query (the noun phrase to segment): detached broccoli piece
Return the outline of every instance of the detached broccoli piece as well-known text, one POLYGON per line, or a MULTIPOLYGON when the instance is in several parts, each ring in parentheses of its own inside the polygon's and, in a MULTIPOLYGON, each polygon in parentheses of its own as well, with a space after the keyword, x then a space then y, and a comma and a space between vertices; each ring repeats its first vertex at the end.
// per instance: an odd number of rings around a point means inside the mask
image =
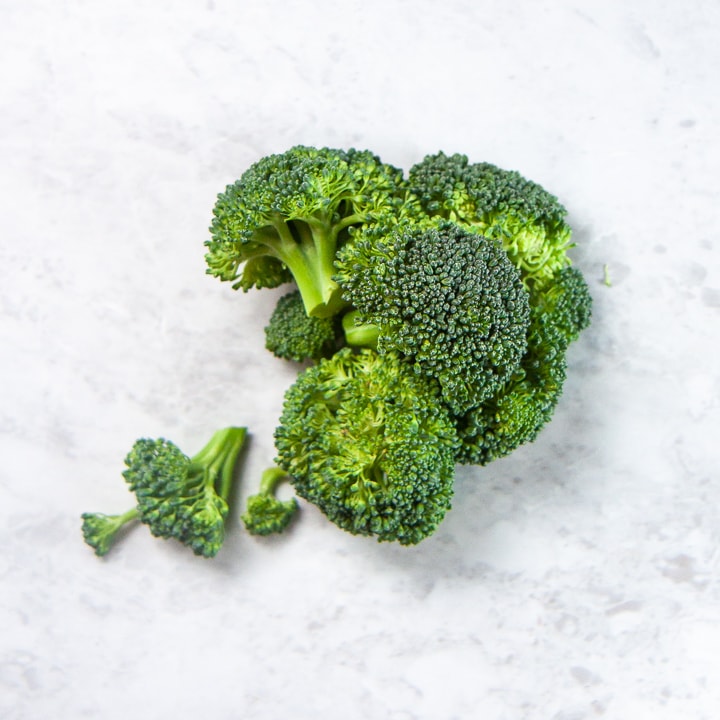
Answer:
POLYGON ((84 513, 82 527, 85 540, 101 555, 107 552, 120 527, 135 518, 147 525, 153 535, 165 538, 175 538, 192 549, 195 554, 210 557, 216 556, 224 540, 229 497, 232 489, 235 465, 245 442, 246 428, 230 427, 215 433, 205 447, 193 457, 188 457, 174 444, 164 439, 139 439, 125 458, 126 469, 122 474, 137 498, 137 506, 123 515, 110 516, 94 513, 84 513))
POLYGON ((294 291, 280 298, 265 330, 266 348, 279 358, 300 362, 307 360, 316 360, 332 354, 336 347, 336 325, 333 318, 318 318, 307 315, 299 291, 294 291))
POLYGON ((566 351, 568 346, 590 322, 592 300, 587 285, 581 273, 573 268, 566 268, 558 273, 553 284, 544 292, 532 297, 531 321, 528 336, 528 349, 514 377, 491 399, 458 419, 458 432, 462 442, 458 457, 458 462, 483 465, 508 454, 523 444, 535 440, 539 432, 552 416, 561 394, 566 376, 566 351))
POLYGON ((437 228, 421 224, 392 229, 376 226, 356 235, 339 253, 337 277, 345 297, 357 311, 344 318, 347 342, 359 345, 376 346, 379 353, 398 353, 409 361, 419 373, 439 381, 444 401, 458 414, 478 405, 493 395, 513 375, 526 349, 526 334, 529 322, 528 293, 523 287, 518 273, 499 243, 448 222, 441 222, 437 228))
POLYGON ((281 482, 288 480, 287 472, 279 468, 273 467, 268 469, 263 473, 258 493, 248 498, 246 511, 241 517, 246 528, 250 534, 262 536, 283 532, 291 522, 298 510, 297 501, 293 498, 287 501, 281 501, 275 495, 277 488, 281 482))
POLYGON ((83 537, 86 543, 95 550, 96 555, 101 557, 107 554, 121 529, 140 517, 137 508, 133 508, 122 515, 107 515, 100 513, 85 513, 81 515, 83 537))
POLYGON ((511 261, 520 270, 525 286, 550 284, 555 273, 568 265, 567 251, 571 246, 571 231, 565 220, 567 212, 556 197, 515 171, 504 170, 489 163, 469 164, 467 156, 458 154, 448 156, 441 152, 427 157, 410 169, 408 183, 412 192, 416 194, 423 209, 430 216, 444 218, 475 229, 483 234, 500 240, 511 261))
POLYGON ((275 287, 294 278, 302 296, 307 314, 322 317, 331 316, 343 307, 340 291, 333 278, 336 249, 347 237, 348 228, 362 224, 399 209, 406 191, 401 171, 383 163, 370 152, 296 146, 281 154, 267 156, 253 165, 218 197, 211 227, 212 240, 206 242, 208 273, 232 282, 234 288, 275 287))
POLYGON ((278 464, 290 477, 297 494, 315 504, 333 523, 354 534, 371 535, 382 541, 396 541, 404 545, 415 544, 433 533, 451 505, 457 436, 448 412, 441 401, 437 383, 417 374, 394 354, 380 355, 366 348, 357 353, 346 347, 330 358, 304 371, 286 394, 283 412, 275 434, 278 464))

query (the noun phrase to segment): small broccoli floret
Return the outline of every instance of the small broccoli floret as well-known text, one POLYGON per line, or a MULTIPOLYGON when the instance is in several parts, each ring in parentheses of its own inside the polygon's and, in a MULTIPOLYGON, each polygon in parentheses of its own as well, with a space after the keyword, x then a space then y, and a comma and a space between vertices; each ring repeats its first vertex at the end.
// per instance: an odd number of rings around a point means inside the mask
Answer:
POLYGON ((211 229, 212 239, 206 243, 208 272, 245 290, 254 287, 275 287, 292 279, 296 281, 308 314, 323 317, 334 315, 343 305, 339 289, 333 278, 333 264, 337 248, 347 236, 348 228, 359 225, 396 210, 406 190, 401 171, 383 163, 370 152, 296 146, 281 154, 267 156, 253 165, 218 197, 211 229))
POLYGON ((567 212, 556 197, 537 184, 525 178, 517 172, 505 170, 489 163, 469 164, 467 156, 458 154, 448 156, 441 152, 427 157, 410 169, 408 181, 411 191, 417 195, 423 210, 431 216, 444 218, 475 229, 485 235, 499 239, 512 262, 519 269, 525 286, 550 283, 557 272, 568 265, 567 251, 571 246, 571 231, 565 220, 567 212))
POLYGON ((439 381, 444 400, 455 413, 462 413, 491 397, 516 370, 526 348, 526 333, 529 321, 528 293, 523 287, 518 273, 499 243, 448 222, 440 222, 436 228, 421 224, 389 229, 377 225, 356 236, 339 252, 337 277, 346 299, 357 310, 344 319, 347 342, 371 346, 375 343, 379 353, 399 353, 411 363, 419 373, 439 381))
POLYGON ((283 532, 291 522, 298 510, 298 505, 295 498, 285 501, 279 500, 275 494, 280 483, 289 479, 287 473, 279 468, 273 467, 268 469, 263 473, 258 493, 248 498, 246 511, 241 517, 248 532, 254 535, 264 536, 283 532))
POLYGON ((541 293, 531 295, 532 308, 527 351, 512 379, 492 398, 458 419, 458 432, 462 442, 458 456, 458 462, 484 465, 508 454, 523 444, 535 440, 540 430, 550 419, 561 396, 566 375, 566 351, 568 346, 590 322, 592 300, 587 285, 581 273, 573 268, 566 268, 558 273, 553 284, 541 293))
POLYGON ((265 330, 266 348, 278 357, 297 362, 308 360, 317 360, 333 353, 336 347, 336 325, 333 318, 318 318, 307 315, 299 291, 294 291, 280 298, 265 330))
POLYGON ((368 349, 356 352, 346 348, 302 373, 286 394, 283 412, 275 435, 279 466, 287 472, 298 495, 317 505, 330 520, 351 533, 376 536, 378 540, 414 544, 433 533, 450 506, 452 493, 457 436, 448 412, 440 399, 437 383, 417 374, 394 354, 379 355, 368 349))
POLYGON ((229 498, 233 482, 235 464, 244 445, 246 434, 246 428, 230 427, 215 433, 205 447, 193 457, 188 457, 173 443, 164 439, 141 439, 136 442, 125 460, 127 468, 122 474, 137 498, 140 520, 147 525, 153 535, 165 538, 175 538, 192 549, 195 554, 210 557, 216 556, 224 540, 229 498))
POLYGON ((107 515, 100 513, 83 513, 81 517, 82 521, 82 531, 85 542, 95 550, 96 555, 101 557, 107 554, 121 529, 139 517, 138 508, 133 508, 126 513, 119 515, 107 515))

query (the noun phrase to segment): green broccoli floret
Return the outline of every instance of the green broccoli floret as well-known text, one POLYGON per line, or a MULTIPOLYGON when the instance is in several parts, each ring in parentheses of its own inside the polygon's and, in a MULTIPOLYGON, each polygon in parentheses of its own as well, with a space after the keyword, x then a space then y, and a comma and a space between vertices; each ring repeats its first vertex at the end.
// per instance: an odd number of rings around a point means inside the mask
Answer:
POLYGON ((449 414, 440 399, 437 383, 416 373, 393 353, 379 355, 368 348, 357 352, 345 347, 332 357, 304 371, 286 393, 283 411, 275 436, 278 455, 276 462, 289 476, 298 495, 317 505, 330 520, 351 533, 375 536, 378 540, 414 544, 433 533, 451 505, 457 436, 449 414))
POLYGON ((289 479, 287 473, 279 468, 273 467, 268 469, 263 473, 258 493, 248 498, 246 511, 241 517, 246 528, 250 534, 262 536, 283 532, 291 522, 298 510, 298 505, 295 498, 285 501, 279 500, 275 494, 280 483, 289 479))
POLYGON ((173 443, 164 439, 141 439, 136 441, 125 459, 126 469, 123 476, 136 496, 137 506, 122 516, 106 516, 88 513, 83 516, 83 533, 86 540, 100 554, 106 554, 120 526, 135 518, 147 525, 153 535, 165 538, 175 538, 192 549, 195 554, 210 557, 216 556, 224 540, 229 497, 232 489, 235 465, 246 440, 246 428, 230 427, 215 433, 205 447, 193 457, 188 457, 173 443))
POLYGON ((508 454, 523 444, 535 440, 539 432, 552 416, 561 394, 566 376, 566 351, 568 346, 590 322, 592 301, 587 285, 581 273, 574 268, 565 268, 559 272, 554 281, 544 292, 531 294, 531 320, 528 335, 528 349, 515 374, 495 396, 458 419, 458 432, 462 442, 458 456, 458 462, 483 465, 508 454))
POLYGON ((331 355, 336 348, 337 338, 336 324, 333 318, 320 318, 307 315, 299 291, 295 291, 280 297, 268 324, 265 328, 266 348, 278 357, 297 362, 308 360, 315 360, 331 355))
POLYGON ((436 228, 423 223, 390 229, 377 225, 358 234, 338 253, 337 278, 346 299, 355 309, 344 321, 347 343, 375 347, 381 353, 400 353, 420 374, 439 380, 444 400, 455 413, 462 413, 490 398, 515 371, 525 351, 529 314, 528 293, 523 287, 517 270, 509 260, 500 243, 448 222, 440 222, 436 228))
POLYGON ((284 153, 265 157, 254 164, 219 196, 215 208, 206 258, 209 273, 234 283, 234 288, 273 287, 295 279, 308 314, 323 317, 334 315, 343 305, 340 291, 333 277, 336 250, 347 236, 348 228, 365 223, 401 208, 406 191, 401 171, 383 163, 370 152, 296 146, 284 153))
POLYGON ((448 156, 441 152, 428 156, 409 171, 408 183, 412 192, 416 194, 424 211, 431 216, 448 219, 464 226, 469 226, 487 236, 499 239, 512 262, 519 269, 525 286, 551 283, 554 275, 569 264, 567 252, 571 246, 571 231, 565 220, 567 212, 556 197, 537 184, 525 178, 517 172, 505 170, 488 163, 470 164, 466 155, 455 154, 448 156))
POLYGON ((83 537, 86 543, 95 550, 96 555, 101 557, 107 554, 121 529, 140 517, 137 508, 133 508, 122 515, 107 515, 100 513, 85 513, 81 515, 83 537))

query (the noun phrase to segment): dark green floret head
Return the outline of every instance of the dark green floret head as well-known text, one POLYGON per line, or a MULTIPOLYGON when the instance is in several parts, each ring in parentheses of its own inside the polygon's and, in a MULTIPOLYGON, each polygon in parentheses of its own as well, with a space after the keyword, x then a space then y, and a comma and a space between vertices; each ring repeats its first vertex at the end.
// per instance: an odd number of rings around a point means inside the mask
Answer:
POLYGON ((557 198, 537 183, 527 179, 517 172, 503 169, 489 163, 470 164, 466 155, 446 155, 441 152, 427 157, 410 169, 408 183, 411 191, 417 196, 424 211, 431 216, 444 218, 475 229, 485 235, 499 240, 513 263, 520 270, 523 281, 527 287, 551 283, 554 274, 570 264, 566 253, 572 246, 570 229, 565 219, 567 211, 557 198))
POLYGON ((401 354, 420 374, 439 381, 444 400, 455 413, 461 413, 491 397, 515 371, 525 351, 529 314, 528 293, 523 286, 517 269, 509 260, 500 243, 448 222, 430 225, 419 224, 389 228, 375 226, 357 234, 339 253, 336 276, 346 299, 357 310, 357 323, 363 327, 377 326, 377 352, 401 354))
POLYGON ((214 434, 209 443, 192 458, 186 455, 173 443, 164 439, 141 439, 136 441, 125 460, 127 468, 122 474, 136 496, 139 519, 148 526, 153 535, 165 538, 175 538, 192 549, 195 554, 210 557, 216 555, 224 541, 229 495, 232 484, 235 463, 244 443, 246 432, 244 428, 228 428, 214 434))
POLYGON ((561 396, 566 376, 566 353, 569 345, 590 322, 592 302, 587 283, 576 268, 566 268, 559 272, 553 283, 540 292, 531 294, 531 317, 528 335, 528 347, 518 369, 497 393, 480 406, 457 418, 458 432, 462 442, 458 456, 458 462, 484 465, 510 453, 522 444, 534 441, 542 428, 551 418, 561 396))
POLYGON ((297 494, 318 506, 333 523, 354 534, 375 536, 378 540, 414 544, 433 533, 451 505, 457 436, 447 409, 441 401, 436 383, 417 374, 394 354, 379 355, 367 348, 356 353, 346 347, 330 358, 304 371, 286 394, 283 412, 275 435, 279 466, 287 473, 297 494))
POLYGON ((336 324, 334 318, 319 318, 307 315, 299 290, 282 296, 279 300, 268 324, 265 328, 266 348, 278 357, 297 362, 308 360, 316 360, 332 354, 336 346, 336 324))

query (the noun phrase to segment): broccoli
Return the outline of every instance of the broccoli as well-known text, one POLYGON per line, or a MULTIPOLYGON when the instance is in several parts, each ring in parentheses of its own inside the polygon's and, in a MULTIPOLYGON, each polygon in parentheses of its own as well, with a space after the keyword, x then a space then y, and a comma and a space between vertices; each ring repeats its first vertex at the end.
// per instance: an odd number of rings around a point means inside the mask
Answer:
POLYGON ((297 501, 293 498, 286 501, 279 500, 275 494, 280 483, 288 479, 287 473, 282 469, 275 467, 270 467, 263 473, 258 493, 253 495, 248 498, 246 511, 241 517, 248 532, 253 535, 263 536, 283 532, 293 519, 298 509, 297 501))
POLYGON ((357 351, 346 348, 302 372, 286 394, 281 418, 275 434, 278 464, 288 475, 297 494, 316 505, 333 523, 354 534, 371 535, 382 541, 397 541, 402 544, 415 544, 432 533, 450 507, 458 438, 448 411, 441 401, 437 383, 416 373, 394 353, 380 355, 369 349, 357 351))
POLYGON ((83 534, 86 541, 100 555, 106 554, 121 527, 135 519, 147 525, 154 536, 166 538, 175 538, 192 549, 195 554, 210 557, 216 556, 224 540, 229 498, 232 490, 235 466, 246 439, 246 427, 230 427, 216 432, 202 450, 192 457, 188 457, 173 443, 164 439, 141 439, 136 441, 125 460, 126 469, 122 474, 138 500, 136 507, 121 516, 108 516, 97 513, 83 514, 83 534))
MULTIPOLYGON (((592 299, 582 274, 570 263, 571 232, 562 203, 538 184, 489 163, 470 163, 466 155, 430 154, 410 169, 408 176, 368 151, 297 146, 259 160, 218 196, 206 248, 207 272, 245 291, 295 282, 295 289, 280 298, 265 330, 265 347, 279 357, 308 364, 287 391, 275 435, 275 466, 263 472, 258 493, 250 496, 241 518, 248 532, 260 536, 283 531, 298 511, 297 500, 280 501, 275 494, 280 481, 289 481, 298 496, 316 505, 335 525, 351 533, 412 546, 433 533, 452 505, 455 463, 485 465, 534 440, 555 411, 566 379, 568 347, 591 322, 592 299)), ((199 555, 213 557, 223 543, 234 467, 245 440, 246 428, 229 428, 216 434, 202 451, 190 459, 168 440, 138 440, 127 457, 124 476, 137 499, 136 506, 123 515, 83 514, 83 537, 99 556, 106 554, 122 529, 139 520, 156 536, 177 538, 199 555)))
POLYGON ((457 420, 459 435, 462 441, 458 455, 458 461, 467 464, 486 464, 510 453, 522 444, 533 441, 541 429, 551 418, 561 394, 566 375, 566 351, 568 346, 590 322, 591 310, 591 299, 587 285, 581 273, 574 268, 565 268, 559 272, 553 284, 543 293, 533 294, 527 351, 514 375, 496 395, 457 420))
POLYGON ((267 156, 253 165, 218 197, 210 230, 213 238, 206 243, 208 272, 221 279, 234 282, 234 288, 273 287, 292 280, 296 282, 308 314, 324 318, 333 315, 344 306, 340 291, 333 277, 336 250, 347 236, 348 229, 387 215, 394 215, 402 209, 402 198, 407 194, 401 171, 383 163, 370 152, 296 146, 281 154, 267 156))
POLYGON ((85 542, 94 549, 97 556, 101 557, 107 554, 121 529, 139 518, 139 510, 135 507, 120 515, 108 515, 101 513, 83 513, 81 517, 82 521, 82 532, 85 542))
POLYGON ((346 299, 356 309, 343 320, 348 344, 376 347, 380 353, 398 352, 422 374, 437 379, 441 385, 443 399, 455 413, 462 413, 491 397, 515 371, 525 351, 529 314, 528 292, 523 288, 518 272, 499 243, 449 222, 441 222, 436 227, 422 223, 391 229, 376 225, 357 235, 338 252, 337 278, 346 299))
POLYGON ((505 170, 488 163, 470 164, 467 157, 461 154, 447 155, 440 153, 427 156, 409 170, 408 183, 412 192, 416 194, 423 209, 429 216, 446 218, 463 226, 469 226, 487 236, 499 239, 512 262, 519 269, 525 285, 552 283, 554 275, 569 264, 567 250, 572 247, 570 229, 565 219, 567 212, 558 199, 539 185, 525 178, 517 172, 505 170))
POLYGON ((336 346, 336 323, 334 318, 320 318, 307 315, 299 291, 295 291, 282 296, 279 300, 268 324, 265 328, 266 348, 279 358, 300 362, 307 360, 316 360, 332 354, 336 346))

